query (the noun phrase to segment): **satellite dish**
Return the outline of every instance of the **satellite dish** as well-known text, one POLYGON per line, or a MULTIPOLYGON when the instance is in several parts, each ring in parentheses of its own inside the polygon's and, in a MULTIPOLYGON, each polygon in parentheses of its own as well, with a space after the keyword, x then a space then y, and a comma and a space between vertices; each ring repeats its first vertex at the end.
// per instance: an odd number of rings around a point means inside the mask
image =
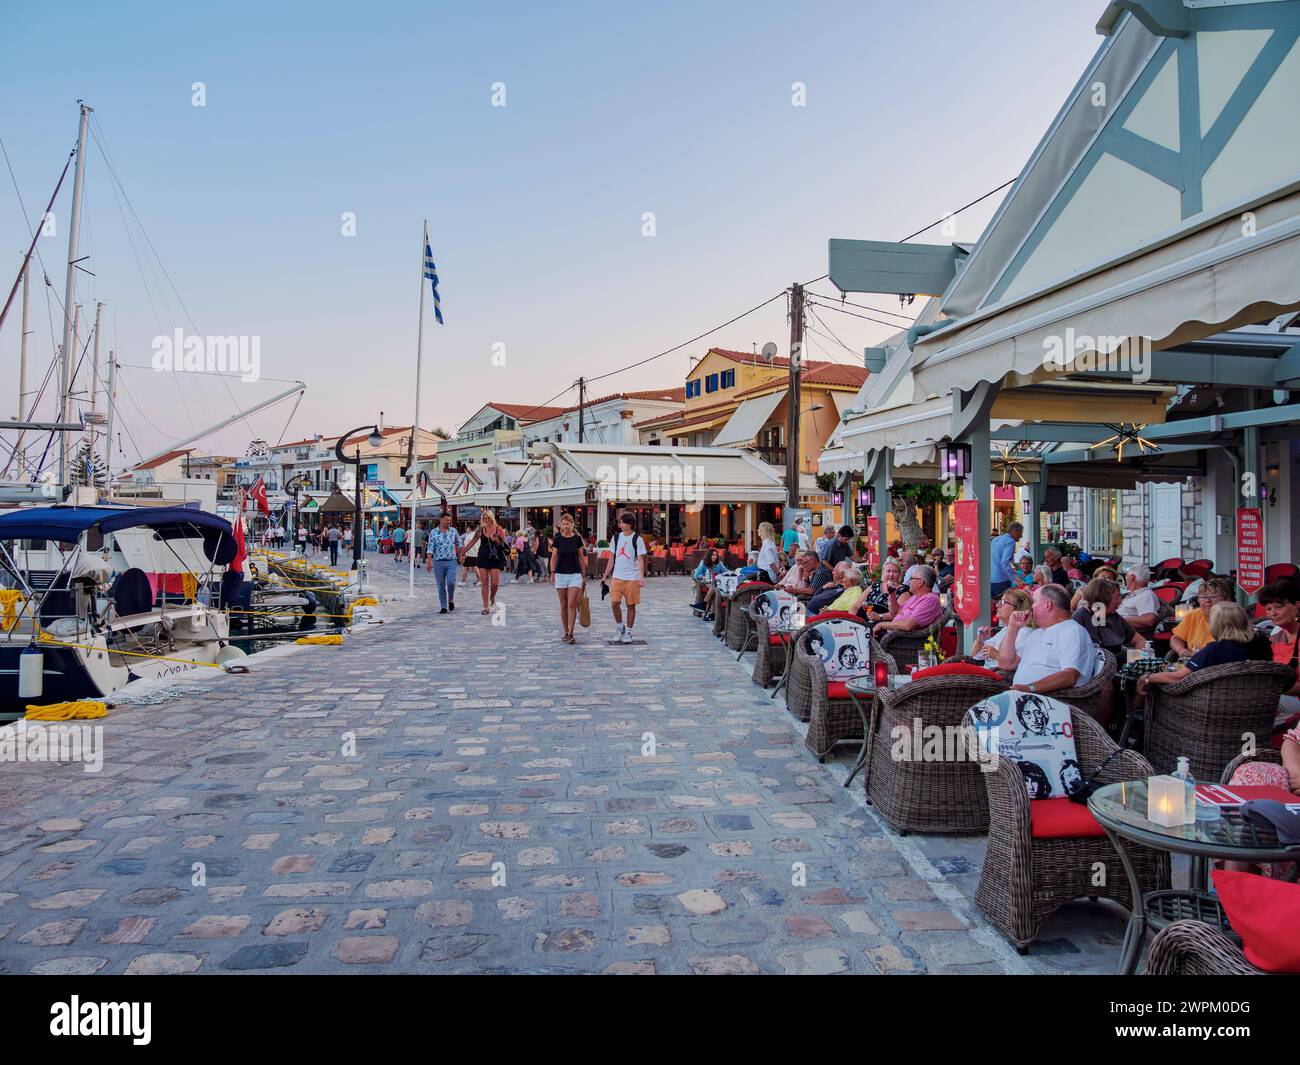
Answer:
POLYGON ((761 353, 765 360, 770 362, 778 355, 778 346, 773 342, 768 342, 763 347, 761 353))

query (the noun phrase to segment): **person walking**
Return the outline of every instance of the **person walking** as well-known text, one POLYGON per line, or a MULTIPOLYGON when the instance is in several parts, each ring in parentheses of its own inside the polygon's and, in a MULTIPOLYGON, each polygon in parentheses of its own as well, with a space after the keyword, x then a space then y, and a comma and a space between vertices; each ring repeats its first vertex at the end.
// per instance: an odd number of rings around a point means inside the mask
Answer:
POLYGON ((461 556, 462 562, 473 546, 478 548, 476 562, 477 572, 483 604, 482 614, 487 615, 494 606, 500 582, 501 573, 509 559, 509 545, 491 510, 483 510, 479 527, 462 550, 461 556))
POLYGON ((603 579, 608 580, 612 577, 610 594, 614 620, 618 627, 616 642, 627 644, 633 642, 633 629, 642 589, 645 585, 645 562, 646 548, 643 538, 636 532, 635 517, 629 510, 619 514, 620 529, 613 538, 609 560, 606 565, 603 579), (622 607, 625 601, 627 606, 627 621, 624 625, 622 607))
POLYGON ((559 530, 553 538, 550 553, 550 581, 555 585, 559 602, 563 632, 562 641, 571 644, 575 644, 574 627, 577 620, 584 586, 583 568, 585 553, 582 537, 576 533, 573 515, 564 512, 559 520, 559 530))
POLYGON ((338 563, 339 551, 340 544, 342 540, 342 533, 337 523, 331 523, 326 535, 327 540, 331 567, 336 567, 338 563))
POLYGON ((763 522, 757 527, 761 545, 758 556, 757 565, 758 569, 764 573, 772 584, 777 584, 784 572, 779 561, 775 538, 775 530, 773 524, 769 522, 763 522))
POLYGON ((427 540, 429 533, 426 522, 419 522, 414 529, 414 541, 413 548, 415 555, 415 561, 417 565, 424 561, 427 554, 427 540))
POLYGON ((302 556, 306 556, 307 550, 308 536, 309 534, 306 525, 300 525, 298 529, 297 536, 299 551, 302 556))
POLYGON ((342 542, 346 553, 350 555, 353 543, 353 530, 351 520, 343 527, 342 534, 342 542))
POLYGON ((542 530, 535 533, 532 547, 534 562, 534 568, 537 578, 542 581, 548 581, 550 568, 549 564, 551 547, 548 538, 542 530))
POLYGON ((455 610, 454 596, 461 543, 460 533, 452 526, 450 513, 444 511, 439 520, 439 526, 428 534, 428 555, 431 560, 440 606, 440 615, 455 610))
POLYGON ((462 537, 462 542, 467 545, 462 549, 461 558, 462 569, 461 578, 462 585, 466 585, 472 573, 477 584, 477 568, 476 559, 478 548, 474 535, 477 531, 477 527, 471 530, 467 530, 462 537))
POLYGON ((1012 564, 1016 553, 1017 544, 1023 534, 1023 526, 1018 522, 1012 522, 1008 527, 1006 532, 994 538, 990 546, 990 599, 995 602, 1007 589, 1017 585, 1015 571, 1012 564))
POLYGON ((397 524, 392 530, 393 552, 396 559, 400 561, 404 559, 406 543, 406 530, 403 525, 397 524))

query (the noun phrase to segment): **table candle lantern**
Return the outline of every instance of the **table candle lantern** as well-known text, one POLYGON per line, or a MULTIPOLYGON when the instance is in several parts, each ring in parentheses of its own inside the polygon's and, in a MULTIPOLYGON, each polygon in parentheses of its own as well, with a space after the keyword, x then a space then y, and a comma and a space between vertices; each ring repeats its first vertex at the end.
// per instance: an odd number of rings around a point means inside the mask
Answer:
POLYGON ((1176 621, 1181 622, 1187 618, 1191 613, 1193 608, 1188 604, 1180 603, 1175 606, 1175 617, 1176 621))
POLYGON ((874 664, 874 683, 876 688, 881 689, 886 688, 888 684, 888 666, 887 662, 883 660, 877 660, 874 664))
POLYGON ((1148 778, 1147 783, 1148 808, 1147 821, 1166 827, 1179 827, 1185 823, 1185 788, 1184 781, 1171 775, 1161 775, 1148 778))

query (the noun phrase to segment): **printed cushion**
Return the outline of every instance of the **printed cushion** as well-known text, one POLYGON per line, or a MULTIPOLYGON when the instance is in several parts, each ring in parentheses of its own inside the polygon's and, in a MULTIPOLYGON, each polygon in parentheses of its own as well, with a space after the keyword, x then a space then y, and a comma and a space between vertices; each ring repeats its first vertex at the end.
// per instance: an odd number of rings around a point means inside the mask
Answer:
POLYGON ((714 577, 714 585, 719 595, 725 598, 734 594, 741 576, 735 572, 723 571, 714 577))
POLYGON ((1065 797, 1034 800, 1030 802, 1031 838, 1072 838, 1104 836, 1104 830, 1092 815, 1085 804, 1075 802, 1065 797))
POLYGON ((1213 871, 1213 882, 1233 930, 1242 937, 1246 959, 1265 972, 1300 974, 1300 885, 1249 873, 1218 869, 1213 871))
POLYGON ((772 629, 789 630, 795 626, 797 617, 802 608, 798 599, 791 593, 778 589, 773 589, 756 595, 753 600, 755 613, 761 617, 766 617, 772 629))
POLYGON ((821 659, 829 681, 844 680, 850 677, 870 673, 870 650, 869 637, 865 626, 860 623, 841 620, 822 620, 812 626, 810 635, 805 638, 805 646, 821 659))
POLYGON ((1067 796, 1079 788, 1082 782, 1073 736, 1070 708, 1067 704, 1040 694, 1007 690, 975 704, 971 711, 978 740, 986 753, 1002 755, 1015 762, 1024 776, 1030 799, 1040 799, 1067 796))
POLYGON ((946 663, 911 672, 912 679, 917 680, 933 676, 978 676, 999 681, 1005 679, 998 673, 972 663, 946 663))

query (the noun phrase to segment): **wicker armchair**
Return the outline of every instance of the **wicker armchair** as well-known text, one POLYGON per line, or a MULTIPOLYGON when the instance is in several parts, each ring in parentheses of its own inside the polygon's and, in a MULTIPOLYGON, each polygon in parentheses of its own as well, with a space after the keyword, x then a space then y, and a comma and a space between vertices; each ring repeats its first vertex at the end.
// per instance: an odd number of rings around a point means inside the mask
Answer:
POLYGON ((1281 752, 1270 747, 1266 747, 1249 754, 1242 754, 1232 760, 1225 768, 1219 782, 1226 785, 1231 783, 1232 777, 1241 766, 1251 762, 1265 762, 1279 765, 1283 764, 1281 752))
POLYGON ((1067 703, 1095 718, 1099 702, 1104 692, 1113 682, 1117 667, 1115 657, 1108 652, 1100 656, 1102 665, 1092 679, 1085 684, 1066 689, 1053 691, 1051 697, 1067 703))
POLYGON ((773 643, 770 623, 767 618, 759 618, 755 621, 757 632, 756 655, 752 678, 753 682, 765 688, 773 684, 784 670, 786 662, 786 644, 782 642, 773 643))
MULTIPOLYGON (((849 741, 863 742, 863 725, 860 711, 841 685, 830 683, 821 658, 809 649, 805 641, 796 642, 795 656, 804 660, 798 683, 807 684, 808 720, 809 726, 805 741, 806 748, 822 763, 838 743, 849 741)), ((872 662, 886 661, 888 675, 895 675, 898 671, 896 663, 873 638, 871 642, 872 662)))
MULTIPOLYGON (((804 630, 791 643, 789 653, 791 657, 787 665, 787 679, 784 690, 784 695, 787 709, 800 721, 810 721, 812 694, 815 686, 810 678, 808 658, 796 649, 806 646, 808 636, 816 622, 829 619, 847 620, 865 625, 860 617, 842 612, 824 612, 807 618, 804 630)), ((879 644, 873 642, 873 653, 879 652, 879 644)), ((821 689, 825 689, 824 668, 821 689)))
MULTIPOLYGON (((989 808, 988 841, 975 901, 984 913, 1024 954, 1042 926, 1058 908, 1080 897, 1107 897, 1128 908, 1133 904, 1118 854, 1105 836, 1031 838, 1030 802, 1024 777, 1014 762, 999 755, 995 769, 983 773, 989 808), (1103 884, 1094 883, 1094 863, 1101 862, 1109 872, 1103 884)), ((1117 748, 1098 723, 1077 707, 1071 714, 1078 761, 1086 781, 1117 748)), ((1170 855, 1130 844, 1127 852, 1146 890, 1158 890, 1170 887, 1170 855)), ((1097 784, 1143 779, 1153 774, 1149 762, 1135 751, 1121 750, 1097 777, 1097 784)), ((972 721, 967 718, 969 743, 976 743, 972 721)))
POLYGON ((1220 778, 1227 765, 1241 752, 1244 735, 1254 735, 1256 747, 1267 747, 1280 695, 1295 682, 1291 668, 1271 662, 1247 661, 1204 668, 1173 684, 1149 686, 1145 724, 1147 756, 1158 773, 1172 772, 1180 755, 1190 755, 1192 776, 1200 780, 1220 778))
POLYGON ((1146 975, 1266 975, 1247 960, 1242 949, 1220 930, 1199 920, 1180 920, 1169 924, 1155 935, 1147 950, 1146 975))
POLYGON ((753 598, 759 593, 772 590, 774 586, 768 582, 750 581, 738 586, 729 600, 725 625, 725 644, 734 651, 739 651, 745 644, 750 634, 753 621, 748 607, 753 598))
POLYGON ((726 630, 729 600, 719 594, 715 597, 714 606, 714 618, 711 632, 716 637, 722 637, 726 630))
POLYGON ((1008 688, 1007 681, 969 675, 923 677, 897 689, 880 691, 872 715, 872 734, 863 778, 867 799, 896 830, 947 833, 986 832, 989 824, 988 798, 979 762, 968 757, 964 743, 953 760, 895 759, 893 730, 901 728, 912 734, 914 721, 923 727, 939 726, 947 737, 961 726, 969 709, 977 703, 1008 688))
POLYGON ((939 631, 953 619, 954 615, 950 609, 944 611, 943 615, 930 626, 909 631, 897 630, 888 630, 881 639, 882 646, 898 663, 900 668, 916 665, 920 654, 927 640, 933 635, 937 640, 939 631))

